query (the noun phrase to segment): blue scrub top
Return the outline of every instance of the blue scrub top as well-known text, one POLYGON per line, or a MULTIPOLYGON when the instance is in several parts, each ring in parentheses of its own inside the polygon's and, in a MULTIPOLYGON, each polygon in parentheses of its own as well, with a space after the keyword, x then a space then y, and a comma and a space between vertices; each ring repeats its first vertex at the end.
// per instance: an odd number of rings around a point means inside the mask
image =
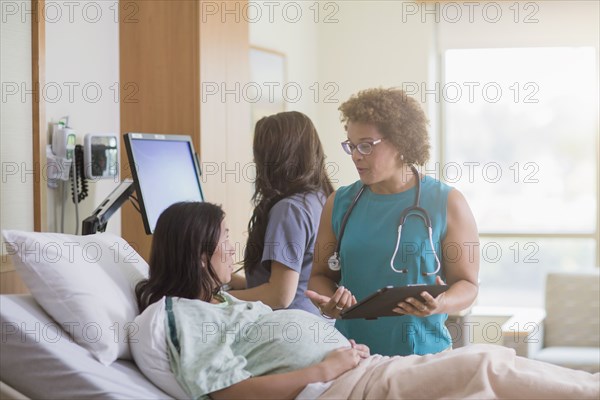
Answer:
MULTIPOLYGON (((409 217, 403 226, 401 242, 394 264, 396 269, 408 268, 408 273, 395 273, 389 266, 397 242, 397 229, 402 211, 414 204, 416 187, 400 193, 383 195, 374 193, 367 187, 354 208, 347 222, 340 249, 341 273, 340 285, 349 289, 359 301, 386 285, 403 286, 420 283, 435 284, 435 275, 425 277, 420 273, 435 271, 437 264, 429 242, 428 231, 422 219, 416 216, 409 217)), ((384 317, 374 320, 336 320, 336 327, 347 337, 369 346, 372 354, 394 355, 427 354, 443 351, 451 345, 451 337, 445 325, 447 314, 438 314, 427 317, 420 317, 405 315, 394 317, 384 317)), ((446 233, 446 216, 447 200, 451 187, 430 177, 421 177, 421 195, 420 204, 430 215, 433 231, 433 242, 443 268, 437 273, 444 279, 441 243, 446 233)), ((352 185, 341 188, 337 191, 333 207, 332 224, 337 240, 343 216, 363 184, 359 180, 352 185)))
POLYGON ((263 253, 260 264, 250 273, 246 274, 248 288, 252 288, 263 284, 269 281, 271 274, 271 262, 275 261, 299 273, 299 279, 294 299, 288 308, 304 310, 320 316, 319 310, 305 295, 312 268, 315 242, 321 214, 326 197, 322 192, 308 192, 306 193, 298 193, 278 201, 269 212, 268 223, 265 234, 263 253))

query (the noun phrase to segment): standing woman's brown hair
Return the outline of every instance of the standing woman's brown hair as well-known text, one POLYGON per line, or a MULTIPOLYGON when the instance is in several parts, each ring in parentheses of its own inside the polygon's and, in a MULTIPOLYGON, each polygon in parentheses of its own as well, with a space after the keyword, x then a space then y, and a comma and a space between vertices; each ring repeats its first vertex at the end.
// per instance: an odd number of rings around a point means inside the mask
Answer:
POLYGON ((309 117, 299 112, 281 112, 264 118, 257 122, 254 135, 253 150, 256 167, 255 191, 253 197, 254 210, 248 225, 248 238, 244 256, 245 277, 233 275, 231 282, 233 296, 246 301, 260 301, 274 309, 291 308, 319 314, 318 310, 304 294, 313 264, 316 235, 324 204, 328 196, 334 191, 326 172, 324 151, 315 127, 309 117))
POLYGON ((324 151, 316 130, 311 120, 301 112, 291 111, 280 113, 260 119, 256 124, 254 136, 253 151, 256 170, 255 192, 252 198, 255 208, 248 226, 249 233, 244 261, 245 272, 250 273, 260 263, 264 247, 264 237, 268 221, 269 211, 278 201, 294 194, 319 191, 328 196, 334 191, 326 172, 324 151))

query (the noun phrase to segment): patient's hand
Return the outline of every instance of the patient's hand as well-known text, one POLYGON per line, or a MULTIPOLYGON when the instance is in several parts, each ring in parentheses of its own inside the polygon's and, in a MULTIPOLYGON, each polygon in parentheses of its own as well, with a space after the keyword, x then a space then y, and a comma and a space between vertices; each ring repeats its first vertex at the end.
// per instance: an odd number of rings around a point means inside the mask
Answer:
POLYGON ((341 348, 331 351, 320 364, 324 367, 325 381, 329 381, 334 379, 341 375, 345 372, 356 367, 361 359, 361 355, 359 350, 353 347, 347 348, 341 348))
POLYGON ((322 361, 301 369, 277 374, 250 377, 223 389, 210 393, 210 397, 215 400, 242 399, 295 399, 308 383, 325 382, 335 379, 343 373, 356 367, 365 351, 366 346, 358 345, 351 340, 351 347, 339 348, 328 353, 322 361))
POLYGON ((352 338, 348 341, 351 343, 351 347, 357 350, 361 358, 368 358, 370 355, 370 350, 368 346, 363 344, 357 344, 352 338))

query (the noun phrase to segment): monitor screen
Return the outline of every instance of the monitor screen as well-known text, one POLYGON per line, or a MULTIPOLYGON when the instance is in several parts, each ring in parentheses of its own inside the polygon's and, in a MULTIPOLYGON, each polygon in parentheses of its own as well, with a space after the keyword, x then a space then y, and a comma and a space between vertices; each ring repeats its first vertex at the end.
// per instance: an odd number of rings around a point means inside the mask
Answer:
POLYGON ((162 212, 173 203, 184 201, 204 201, 200 179, 200 170, 190 136, 131 133, 127 133, 124 137, 128 158, 136 187, 137 195, 145 228, 147 234, 152 234, 158 218, 162 212))

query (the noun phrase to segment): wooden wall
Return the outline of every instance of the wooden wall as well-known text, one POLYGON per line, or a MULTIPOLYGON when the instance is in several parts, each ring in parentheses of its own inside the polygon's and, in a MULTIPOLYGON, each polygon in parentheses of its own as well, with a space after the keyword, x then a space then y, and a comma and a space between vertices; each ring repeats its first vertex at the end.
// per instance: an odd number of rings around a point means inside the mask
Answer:
MULTIPOLYGON (((236 248, 236 259, 241 259, 247 238, 246 232, 252 209, 250 200, 254 187, 246 173, 252 160, 252 132, 251 103, 234 88, 242 88, 250 79, 249 52, 249 26, 243 17, 236 19, 237 15, 224 13, 214 6, 222 7, 221 3, 207 2, 200 29, 200 69, 201 87, 211 88, 218 87, 218 94, 210 95, 201 91, 201 161, 205 167, 202 183, 206 201, 221 205, 225 211, 232 245, 236 248)), ((242 10, 247 1, 238 1, 239 6, 234 7, 234 1, 228 1, 227 10, 242 10)))
MULTIPOLYGON (((133 17, 136 21, 120 18, 120 74, 121 90, 121 135, 129 132, 191 135, 200 158, 207 151, 200 151, 205 142, 212 153, 219 152, 224 160, 236 144, 234 140, 226 140, 242 130, 248 130, 250 117, 248 104, 229 104, 219 101, 201 103, 201 81, 220 82, 246 80, 249 75, 248 58, 249 44, 248 23, 242 18, 229 17, 224 23, 217 15, 202 19, 203 2, 184 0, 125 1, 122 6, 131 7, 131 3, 135 3, 137 11, 133 17)), ((128 203, 122 209, 122 235, 144 258, 148 259, 151 237, 145 234, 141 215, 128 203)), ((229 198, 227 188, 233 185, 217 185, 208 193, 217 191, 225 197, 214 199, 207 195, 208 200, 223 203, 229 198)), ((131 176, 125 151, 121 152, 122 178, 131 176)), ((229 8, 234 2, 227 2, 229 8)))
POLYGON ((46 62, 45 57, 45 25, 44 14, 45 0, 32 0, 32 37, 32 79, 35 95, 33 99, 32 111, 34 178, 34 229, 38 232, 42 232, 47 230, 47 181, 44 177, 44 169, 46 165, 46 146, 47 144, 45 104, 40 95, 40 88, 44 87, 46 82, 45 77, 46 62))
MULTIPOLYGON (((136 0, 122 3, 128 10, 121 9, 122 16, 130 12, 131 18, 120 18, 120 75, 121 89, 120 117, 121 135, 131 132, 191 135, 199 152, 200 113, 199 102, 199 4, 195 1, 156 1, 136 0), (130 10, 137 10, 133 14, 130 10)), ((146 259, 149 254, 151 237, 145 234, 141 216, 128 202, 122 209, 122 237, 130 243, 146 259)), ((125 178, 131 175, 126 152, 121 151, 121 177, 125 178)), ((121 149, 125 148, 122 140, 121 149)))

